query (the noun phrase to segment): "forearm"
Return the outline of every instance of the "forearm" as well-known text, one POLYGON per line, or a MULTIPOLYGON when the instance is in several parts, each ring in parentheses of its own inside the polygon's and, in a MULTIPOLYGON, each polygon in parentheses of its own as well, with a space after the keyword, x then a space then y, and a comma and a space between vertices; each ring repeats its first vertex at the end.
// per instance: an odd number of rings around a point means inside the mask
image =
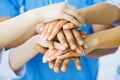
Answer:
POLYGON ((94 33, 104 30, 109 29, 114 27, 111 25, 105 25, 101 24, 103 25, 99 24, 94 24, 93 23, 92 28, 94 32, 94 33))
POLYGON ((34 28, 25 33, 25 35, 18 38, 9 44, 4 48, 8 49, 14 47, 16 47, 22 44, 33 36, 37 34, 36 29, 37 28, 34 28))
POLYGON ((93 34, 89 36, 85 39, 85 42, 88 43, 89 48, 90 46, 94 46, 95 49, 106 48, 111 48, 120 46, 120 36, 119 38, 120 31, 120 27, 119 26, 111 29, 110 29, 98 32, 93 34), (90 41, 91 41, 91 43, 87 42, 90 41))
POLYGON ((32 42, 27 42, 22 45, 13 49, 10 54, 10 60, 9 58, 10 62, 11 68, 15 71, 19 70, 24 64, 35 56, 38 52, 35 48, 35 44, 32 42))
POLYGON ((85 56, 96 58, 98 58, 109 54, 113 54, 116 50, 117 51, 118 48, 110 48, 106 49, 98 49, 94 50, 85 56))
POLYGON ((18 47, 15 48, 11 51, 10 56, 10 64, 13 70, 16 71, 20 69, 25 63, 31 59, 37 54, 38 54, 38 52, 44 53, 46 50, 47 49, 43 47, 47 45, 46 41, 44 41, 42 40, 40 35, 36 35, 34 36, 28 40, 23 44, 18 47), (40 45, 39 48, 36 44, 36 43, 40 45))
POLYGON ((98 4, 85 8, 79 10, 82 17, 85 18, 86 23, 97 24, 111 24, 116 21, 120 20, 120 11, 117 7, 107 3, 102 3, 98 4))
POLYGON ((0 48, 1 48, 7 45, 18 38, 18 37, 22 36, 25 32, 29 31, 31 28, 35 26, 39 23, 40 23, 40 19, 37 18, 37 15, 33 14, 33 12, 29 12, 31 11, 27 12, 21 15, 11 19, 4 21, 0 23, 0 31, 1 29, 0 34, 0 38, 1 36, 0 43, 0 48))

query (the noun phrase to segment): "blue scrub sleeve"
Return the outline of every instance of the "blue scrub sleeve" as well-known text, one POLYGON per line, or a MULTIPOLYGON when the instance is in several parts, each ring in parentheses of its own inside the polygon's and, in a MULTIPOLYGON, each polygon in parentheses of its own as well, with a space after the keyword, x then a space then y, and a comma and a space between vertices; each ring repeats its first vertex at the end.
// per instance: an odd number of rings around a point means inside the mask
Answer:
POLYGON ((107 0, 93 0, 93 4, 95 4, 106 1, 107 0))
POLYGON ((86 24, 86 27, 84 27, 80 26, 78 29, 78 30, 82 30, 88 33, 86 34, 89 35, 93 33, 93 29, 91 24, 86 24))
POLYGON ((19 9, 13 4, 11 0, 0 0, 0 16, 6 16, 13 17, 18 15, 19 13, 19 9))

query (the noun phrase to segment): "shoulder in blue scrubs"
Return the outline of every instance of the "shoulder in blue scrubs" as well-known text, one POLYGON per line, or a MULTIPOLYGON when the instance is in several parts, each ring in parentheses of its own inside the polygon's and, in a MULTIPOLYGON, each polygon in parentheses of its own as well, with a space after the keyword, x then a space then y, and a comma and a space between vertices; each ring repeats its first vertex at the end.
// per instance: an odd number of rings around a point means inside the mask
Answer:
MULTIPOLYGON (((26 74, 20 79, 14 79, 17 80, 96 80, 98 69, 98 60, 97 58, 93 58, 81 57, 80 58, 82 66, 82 70, 78 71, 78 69, 77 71, 74 63, 72 60, 68 68, 67 72, 63 73, 64 72, 57 73, 53 72, 48 66, 48 64, 43 64, 42 61, 42 56, 43 56, 42 54, 38 54, 37 56, 32 59, 27 63, 27 67, 26 74)), ((24 10, 27 11, 34 8, 43 6, 48 5, 50 4, 49 0, 0 0, 0 16, 9 16, 13 17, 16 16, 20 14, 20 7, 23 6, 24 6, 24 10)), ((95 3, 101 2, 105 0, 69 0, 66 2, 72 5, 78 7, 76 8, 81 8, 89 6, 95 3)), ((87 24, 87 27, 82 30, 84 30, 88 32, 86 33, 90 34, 92 33, 92 29, 90 24, 87 24)), ((60 2, 65 0, 52 0, 53 4, 54 3, 60 2)))

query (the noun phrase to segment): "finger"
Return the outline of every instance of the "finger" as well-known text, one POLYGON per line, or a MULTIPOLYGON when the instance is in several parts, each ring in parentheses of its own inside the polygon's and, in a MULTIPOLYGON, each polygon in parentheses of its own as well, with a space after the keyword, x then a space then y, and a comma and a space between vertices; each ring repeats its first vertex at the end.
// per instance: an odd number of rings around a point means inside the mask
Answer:
POLYGON ((67 23, 69 21, 64 20, 60 20, 55 26, 53 30, 48 39, 48 40, 52 40, 57 34, 63 26, 63 25, 67 23))
POLYGON ((79 57, 75 57, 77 58, 73 58, 75 62, 76 68, 79 70, 81 70, 82 66, 81 68, 81 65, 79 57))
POLYGON ((44 27, 44 29, 41 36, 43 39, 43 40, 47 40, 47 36, 46 33, 48 28, 49 30, 49 24, 51 23, 47 23, 44 27))
POLYGON ((42 47, 38 44, 36 42, 35 46, 38 51, 44 54, 47 50, 47 49, 42 47))
POLYGON ((54 42, 54 47, 59 50, 65 50, 67 49, 60 44, 61 43, 55 42, 54 42))
POLYGON ((70 58, 68 58, 64 60, 62 66, 61 71, 66 72, 69 64, 70 62, 70 58))
POLYGON ((72 23, 78 26, 80 25, 79 21, 77 20, 72 16, 66 13, 66 14, 61 15, 60 18, 64 19, 71 22, 72 23))
POLYGON ((80 31, 80 34, 83 36, 81 36, 84 40, 87 36, 87 33, 84 31, 80 31))
POLYGON ((75 39, 73 35, 71 30, 63 30, 64 33, 67 40, 69 44, 71 49, 74 50, 77 48, 77 44, 75 39))
POLYGON ((60 59, 56 59, 54 69, 54 70, 57 74, 60 70, 60 67, 62 63, 62 60, 60 59))
POLYGON ((52 41, 47 41, 48 43, 49 49, 54 49, 54 42, 52 41))
POLYGON ((55 26, 58 22, 58 20, 57 20, 55 21, 54 21, 50 23, 49 22, 49 27, 44 34, 45 34, 47 40, 48 38, 52 32, 55 26))
POLYGON ((82 37, 81 39, 81 35, 77 29, 73 29, 72 31, 74 36, 77 41, 77 42, 79 45, 83 45, 84 43, 82 37))
POLYGON ((46 60, 51 61, 52 61, 56 59, 57 57, 66 53, 67 52, 69 51, 67 50, 65 50, 63 51, 60 50, 46 60))
POLYGON ((41 34, 42 33, 43 25, 44 24, 38 24, 36 27, 36 29, 37 33, 41 34))
POLYGON ((43 31, 44 31, 47 24, 43 23, 45 24, 42 24, 41 30, 40 30, 42 34, 41 35, 42 40, 44 36, 43 31))
POLYGON ((65 12, 70 15, 74 16, 74 18, 76 18, 84 27, 85 25, 85 21, 81 16, 79 12, 76 8, 72 6, 67 4, 68 9, 67 7, 65 10, 65 12))
POLYGON ((49 49, 45 54, 42 59, 43 59, 43 63, 46 63, 48 58, 55 54, 57 51, 58 50, 53 50, 49 49))
POLYGON ((49 68, 53 69, 55 64, 55 61, 50 61, 49 64, 49 68))
POLYGON ((64 29, 69 29, 78 28, 80 26, 77 26, 72 23, 68 23, 64 25, 63 28, 64 29))
POLYGON ((63 47, 68 48, 69 45, 68 44, 64 34, 61 30, 57 35, 58 40, 62 45, 63 47))
POLYGON ((63 55, 57 57, 57 59, 64 59, 74 57, 79 57, 81 55, 79 54, 78 53, 74 51, 71 51, 63 55))
POLYGON ((82 47, 80 46, 75 50, 78 54, 83 55, 84 53, 84 51, 82 47))

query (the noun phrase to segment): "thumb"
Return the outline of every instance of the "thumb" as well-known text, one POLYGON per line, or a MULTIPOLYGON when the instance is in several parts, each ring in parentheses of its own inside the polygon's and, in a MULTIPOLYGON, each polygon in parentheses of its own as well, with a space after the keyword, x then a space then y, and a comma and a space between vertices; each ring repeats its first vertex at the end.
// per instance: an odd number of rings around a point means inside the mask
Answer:
POLYGON ((47 50, 47 49, 41 46, 37 43, 36 42, 35 47, 35 48, 40 52, 44 54, 47 50))
POLYGON ((71 29, 78 28, 80 26, 76 26, 76 25, 72 23, 68 23, 64 25, 63 28, 64 29, 71 29))

